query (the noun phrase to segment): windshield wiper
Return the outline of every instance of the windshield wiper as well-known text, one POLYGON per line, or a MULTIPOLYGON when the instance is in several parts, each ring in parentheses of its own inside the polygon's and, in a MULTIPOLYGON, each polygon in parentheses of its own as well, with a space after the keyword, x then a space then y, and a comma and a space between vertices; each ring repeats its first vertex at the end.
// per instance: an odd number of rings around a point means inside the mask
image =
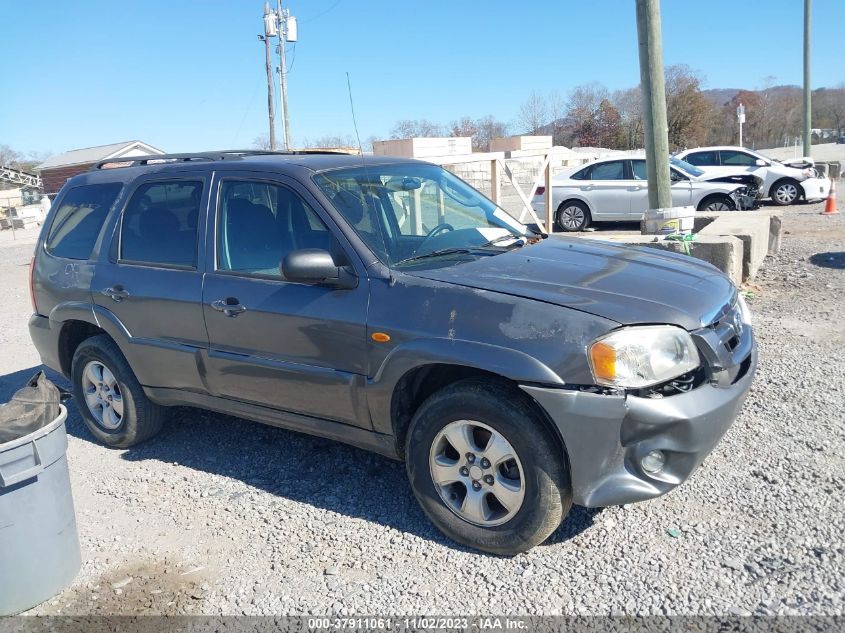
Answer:
POLYGON ((413 261, 434 257, 455 254, 464 254, 472 252, 469 248, 465 248, 446 248, 433 251, 428 253, 412 256, 399 261, 394 265, 399 265, 413 261))
POLYGON ((488 241, 477 248, 484 248, 495 245, 500 242, 508 240, 513 240, 515 243, 515 245, 524 246, 527 240, 527 238, 523 235, 518 234, 514 233, 509 233, 488 241))

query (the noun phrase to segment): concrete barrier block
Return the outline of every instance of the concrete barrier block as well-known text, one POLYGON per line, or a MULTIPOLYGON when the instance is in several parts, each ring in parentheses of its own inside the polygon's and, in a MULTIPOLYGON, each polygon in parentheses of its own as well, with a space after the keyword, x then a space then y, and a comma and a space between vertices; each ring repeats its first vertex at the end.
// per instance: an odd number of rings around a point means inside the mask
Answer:
POLYGON ((829 177, 832 179, 837 179, 841 177, 842 173, 842 168, 840 162, 829 162, 828 165, 829 177))
POLYGON ((762 215, 753 216, 746 213, 735 213, 731 215, 723 215, 700 231, 699 236, 709 235, 732 236, 739 238, 743 244, 743 264, 742 281, 753 279, 769 251, 769 242, 771 222, 770 217, 762 215))
POLYGON ((696 258, 709 262, 724 273, 737 285, 741 284, 743 280, 743 262, 744 246, 742 240, 733 236, 709 235, 698 235, 695 241, 683 243, 675 241, 668 241, 660 237, 627 234, 593 233, 579 236, 585 239, 597 239, 634 246, 641 246, 686 254, 685 246, 689 247, 689 255, 696 258))
POLYGON ((724 212, 700 212, 696 213, 694 232, 699 233, 717 219, 723 217, 734 218, 738 217, 743 218, 767 218, 769 222, 769 232, 767 254, 772 255, 776 254, 780 249, 782 241, 782 236, 783 210, 778 208, 766 208, 753 211, 746 211, 738 212, 734 211, 724 212))

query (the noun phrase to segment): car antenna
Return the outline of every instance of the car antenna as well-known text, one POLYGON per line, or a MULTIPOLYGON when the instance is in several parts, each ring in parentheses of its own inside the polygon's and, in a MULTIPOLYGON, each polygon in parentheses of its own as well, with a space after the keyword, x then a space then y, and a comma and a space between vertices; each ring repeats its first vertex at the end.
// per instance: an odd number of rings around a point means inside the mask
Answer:
MULTIPOLYGON (((352 95, 350 73, 346 71, 347 84, 352 120, 360 155, 362 160, 362 167, 367 181, 369 184, 369 175, 367 171, 367 167, 357 123, 352 95)), ((380 229, 379 233, 381 237, 383 252, 388 253, 384 238, 384 231, 380 229)), ((389 284, 391 287, 395 284, 395 280, 392 269, 388 266, 389 272, 389 284)), ((368 205, 365 199, 362 199, 362 203, 367 207, 368 205)), ((365 193, 362 188, 362 195, 365 193)), ((380 217, 378 222, 381 223, 380 217)))

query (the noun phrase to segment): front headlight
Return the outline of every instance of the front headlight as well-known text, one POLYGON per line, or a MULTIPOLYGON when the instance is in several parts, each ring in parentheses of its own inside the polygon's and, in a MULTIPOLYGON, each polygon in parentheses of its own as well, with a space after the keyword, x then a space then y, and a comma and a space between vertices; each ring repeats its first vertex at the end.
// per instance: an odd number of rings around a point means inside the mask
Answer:
POLYGON ((596 383, 604 386, 634 388, 639 388, 668 381, 697 368, 700 363, 698 352, 688 332, 678 327, 661 325, 631 327, 615 331, 596 340, 588 349, 590 365, 596 383))
POLYGON ((737 296, 737 303, 742 321, 745 325, 752 325, 752 318, 750 310, 746 302, 744 297, 740 291, 737 296))

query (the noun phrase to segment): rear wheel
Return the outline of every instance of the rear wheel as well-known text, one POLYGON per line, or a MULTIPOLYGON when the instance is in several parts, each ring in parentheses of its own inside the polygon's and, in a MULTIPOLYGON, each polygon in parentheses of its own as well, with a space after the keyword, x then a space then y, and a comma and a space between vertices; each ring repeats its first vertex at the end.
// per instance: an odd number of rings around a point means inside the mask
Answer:
POLYGON ((71 374, 75 399, 86 426, 100 442, 115 448, 127 448, 143 441, 158 433, 163 424, 164 408, 153 403, 147 398, 124 356, 112 339, 105 335, 98 335, 85 340, 79 346, 73 356, 71 374))
POLYGON ((781 207, 795 203, 800 196, 800 191, 798 183, 791 179, 785 179, 775 183, 771 189, 770 196, 773 202, 781 207))
POLYGON ((731 211, 736 210, 736 205, 733 199, 726 195, 722 194, 715 194, 704 198, 698 207, 698 211, 708 211, 712 212, 725 211, 731 211))
POLYGON ((408 475, 416 498, 433 523, 450 538, 465 545, 493 553, 511 555, 527 550, 545 540, 559 525, 572 503, 568 473, 563 452, 528 398, 495 384, 473 380, 453 384, 429 397, 415 414, 405 443, 408 475))
POLYGON ((558 229, 566 232, 581 231, 585 229, 589 226, 591 219, 590 213, 588 207, 582 202, 575 200, 570 200, 562 203, 558 208, 556 215, 555 222, 558 229))

